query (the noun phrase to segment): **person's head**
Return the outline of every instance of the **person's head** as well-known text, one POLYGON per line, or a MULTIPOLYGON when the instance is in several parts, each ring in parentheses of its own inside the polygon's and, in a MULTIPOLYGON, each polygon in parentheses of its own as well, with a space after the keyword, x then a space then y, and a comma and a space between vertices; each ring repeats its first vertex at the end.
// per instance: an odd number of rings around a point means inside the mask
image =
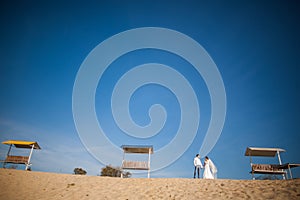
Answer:
POLYGON ((205 155, 205 160, 209 160, 210 159, 206 156, 205 155))
POLYGON ((198 154, 196 154, 196 157, 200 157, 200 155, 198 154))

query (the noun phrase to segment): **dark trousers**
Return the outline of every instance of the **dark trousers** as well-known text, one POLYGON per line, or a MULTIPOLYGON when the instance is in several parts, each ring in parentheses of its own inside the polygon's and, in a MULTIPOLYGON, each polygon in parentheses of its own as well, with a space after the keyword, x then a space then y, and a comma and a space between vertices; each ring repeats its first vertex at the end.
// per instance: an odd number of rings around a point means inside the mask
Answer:
POLYGON ((195 166, 194 171, 194 179, 196 176, 196 172, 197 170, 198 178, 200 178, 200 166, 195 166))

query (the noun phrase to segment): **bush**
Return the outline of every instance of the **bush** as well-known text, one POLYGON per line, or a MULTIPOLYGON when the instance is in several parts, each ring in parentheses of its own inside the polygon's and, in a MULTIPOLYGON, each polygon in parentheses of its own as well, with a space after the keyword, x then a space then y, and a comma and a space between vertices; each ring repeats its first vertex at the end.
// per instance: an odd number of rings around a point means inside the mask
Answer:
POLYGON ((80 168, 75 168, 74 170, 74 174, 77 175, 86 175, 87 173, 84 169, 80 168))
POLYGON ((113 167, 109 165, 107 166, 106 167, 101 169, 101 173, 100 176, 118 177, 121 177, 121 173, 123 176, 123 178, 128 178, 132 175, 131 174, 130 172, 125 172, 119 167, 113 167))

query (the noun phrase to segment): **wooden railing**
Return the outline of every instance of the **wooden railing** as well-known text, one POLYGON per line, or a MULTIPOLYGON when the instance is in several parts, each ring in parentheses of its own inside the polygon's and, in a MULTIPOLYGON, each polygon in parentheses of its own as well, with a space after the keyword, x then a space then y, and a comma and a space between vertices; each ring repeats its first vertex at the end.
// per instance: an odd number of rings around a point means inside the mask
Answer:
POLYGON ((128 169, 143 170, 148 170, 149 168, 148 162, 144 161, 128 161, 124 160, 122 164, 122 168, 124 169, 128 169))

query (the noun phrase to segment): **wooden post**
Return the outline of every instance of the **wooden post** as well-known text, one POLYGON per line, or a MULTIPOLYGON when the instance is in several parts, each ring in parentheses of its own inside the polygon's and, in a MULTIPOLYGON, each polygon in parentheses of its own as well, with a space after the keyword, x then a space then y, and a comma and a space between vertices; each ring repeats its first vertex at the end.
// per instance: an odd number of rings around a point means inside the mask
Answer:
POLYGON ((148 161, 148 178, 150 178, 150 160, 151 162, 150 158, 151 150, 149 147, 148 161))
POLYGON ((29 170, 28 169, 30 165, 30 162, 32 154, 34 148, 34 144, 33 144, 29 155, 28 160, 26 165, 25 170, 29 170))
MULTIPOLYGON (((280 166, 281 164, 282 166, 282 161, 281 160, 279 151, 277 149, 277 154, 280 166)), ((286 179, 286 173, 282 175, 284 180, 286 179)))
POLYGON ((294 179, 292 177, 291 169, 290 168, 290 164, 288 162, 288 167, 290 175, 290 179, 294 179))
POLYGON ((280 156, 279 151, 277 151, 278 161, 279 159, 279 164, 282 165, 282 162, 280 156))
POLYGON ((252 176, 252 180, 255 180, 254 174, 252 166, 253 165, 252 160, 251 152, 249 152, 250 160, 251 172, 252 176))
MULTIPOLYGON (((6 158, 7 157, 8 157, 10 153, 12 146, 12 144, 10 144, 9 150, 8 150, 6 158)), ((5 168, 6 162, 4 160, 3 164, 3 168, 5 168)))
POLYGON ((123 178, 123 166, 125 158, 125 151, 123 151, 123 156, 121 170, 121 178, 123 178))

